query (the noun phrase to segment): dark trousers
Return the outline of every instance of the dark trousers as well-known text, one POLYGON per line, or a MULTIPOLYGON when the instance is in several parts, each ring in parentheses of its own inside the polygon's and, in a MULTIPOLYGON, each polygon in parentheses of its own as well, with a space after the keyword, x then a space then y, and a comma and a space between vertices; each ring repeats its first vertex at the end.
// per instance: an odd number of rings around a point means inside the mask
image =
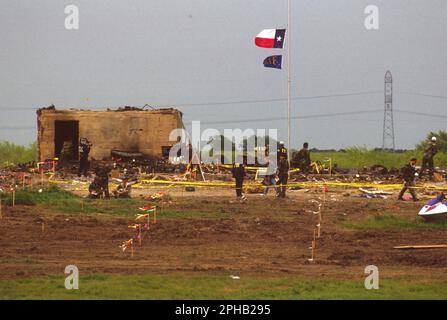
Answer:
POLYGON ((88 175, 89 165, 89 161, 87 160, 82 159, 81 158, 78 172, 78 176, 84 175, 86 178, 88 175))
POLYGON ((104 183, 103 187, 106 200, 107 199, 111 198, 110 197, 109 188, 109 183, 108 178, 104 183))
POLYGON ((427 168, 430 177, 433 176, 434 168, 434 164, 433 157, 428 156, 424 156, 423 158, 421 170, 421 174, 425 174, 424 173, 427 168))
POLYGON ((298 166, 298 167, 301 171, 301 172, 306 174, 309 173, 310 169, 310 164, 306 162, 302 161, 301 161, 298 166))
POLYGON ((415 185, 415 183, 413 182, 405 182, 404 186, 401 190, 398 197, 399 200, 403 199, 403 196, 406 191, 409 190, 410 193, 413 199, 413 200, 417 200, 417 197, 415 189, 413 188, 415 185))
POLYGON ((284 175, 280 175, 279 178, 278 184, 280 185, 279 190, 279 196, 281 197, 285 197, 286 193, 286 187, 288 180, 288 175, 286 174, 284 175))
POLYGON ((101 197, 103 194, 105 198, 108 199, 110 198, 109 187, 109 181, 108 177, 102 177, 100 181, 101 193, 101 197))
POLYGON ((236 193, 237 197, 242 197, 242 193, 243 183, 244 179, 242 178, 237 178, 235 179, 236 181, 236 193))

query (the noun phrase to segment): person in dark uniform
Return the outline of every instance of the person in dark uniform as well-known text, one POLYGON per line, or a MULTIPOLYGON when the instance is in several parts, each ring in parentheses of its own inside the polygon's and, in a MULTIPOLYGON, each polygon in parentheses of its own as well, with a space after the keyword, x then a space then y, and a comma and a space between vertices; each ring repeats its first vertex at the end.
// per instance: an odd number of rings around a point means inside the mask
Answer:
POLYGON ((277 161, 279 162, 281 156, 285 157, 286 161, 287 160, 288 154, 287 148, 285 148, 284 143, 283 141, 280 141, 279 144, 277 151, 277 161))
POLYGON ((308 149, 309 145, 306 141, 303 145, 303 147, 298 153, 294 162, 295 162, 300 170, 304 173, 308 173, 309 172, 311 163, 310 152, 308 149))
POLYGON ((90 185, 88 190, 89 192, 89 198, 94 199, 99 199, 102 195, 103 192, 102 192, 100 180, 98 176, 96 176, 90 185))
POLYGON ((79 148, 79 154, 80 162, 79 166, 78 175, 80 178, 83 174, 86 178, 88 176, 89 164, 88 158, 89 154, 92 144, 85 138, 81 138, 79 148))
POLYGON ((404 186, 400 192, 398 198, 398 200, 403 200, 403 195, 408 189, 413 199, 413 201, 418 201, 418 200, 415 189, 414 188, 415 184, 415 180, 417 176, 416 165, 417 160, 416 158, 412 158, 408 164, 402 168, 402 172, 404 181, 404 186))
POLYGON ((437 138, 432 136, 431 141, 430 140, 427 144, 424 150, 424 153, 422 163, 421 171, 420 172, 422 176, 427 169, 430 178, 434 177, 433 176, 434 170, 434 163, 433 159, 436 154, 439 150, 439 148, 437 144, 437 138))
POLYGON ((236 197, 242 201, 246 200, 246 198, 242 193, 244 177, 245 177, 245 168, 243 164, 241 164, 237 163, 233 165, 232 174, 235 179, 236 185, 236 197))
POLYGON ((110 199, 109 186, 109 174, 111 170, 107 167, 106 166, 102 167, 98 167, 95 172, 96 174, 92 188, 94 187, 98 189, 97 193, 99 193, 99 197, 103 197, 103 194, 106 199, 110 199))
POLYGON ((289 163, 288 162, 286 156, 282 155, 280 155, 280 160, 279 158, 277 173, 279 180, 278 182, 279 186, 279 190, 278 197, 280 197, 285 198, 286 194, 286 187, 288 180, 289 163))

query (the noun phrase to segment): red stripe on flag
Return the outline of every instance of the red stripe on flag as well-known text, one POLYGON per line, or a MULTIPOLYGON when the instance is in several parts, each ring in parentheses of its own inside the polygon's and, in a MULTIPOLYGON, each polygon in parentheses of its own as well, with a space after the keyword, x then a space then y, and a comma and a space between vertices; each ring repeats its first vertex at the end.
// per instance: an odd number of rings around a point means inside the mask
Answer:
POLYGON ((256 36, 255 41, 256 46, 266 48, 273 48, 274 46, 274 39, 262 38, 257 37, 256 36))

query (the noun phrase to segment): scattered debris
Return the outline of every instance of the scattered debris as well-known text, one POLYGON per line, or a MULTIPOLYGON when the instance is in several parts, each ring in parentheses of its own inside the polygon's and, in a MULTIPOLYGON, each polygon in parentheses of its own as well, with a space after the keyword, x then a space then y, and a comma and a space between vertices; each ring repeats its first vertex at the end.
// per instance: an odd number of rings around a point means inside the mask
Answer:
POLYGON ((369 199, 372 198, 378 198, 387 199, 389 195, 391 195, 394 193, 377 189, 367 188, 359 188, 359 190, 362 194, 361 197, 364 197, 369 199))
POLYGON ((397 246, 392 248, 397 249, 406 250, 415 249, 439 249, 441 248, 446 249, 447 247, 447 245, 411 245, 409 246, 397 246))

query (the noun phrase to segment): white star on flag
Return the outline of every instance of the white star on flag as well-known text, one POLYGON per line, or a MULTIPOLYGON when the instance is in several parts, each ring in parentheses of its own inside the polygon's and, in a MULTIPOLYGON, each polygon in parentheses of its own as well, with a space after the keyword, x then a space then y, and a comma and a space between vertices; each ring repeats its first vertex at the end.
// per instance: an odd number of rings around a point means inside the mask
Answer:
POLYGON ((279 43, 282 39, 282 37, 280 35, 278 38, 277 36, 277 40, 279 43))

